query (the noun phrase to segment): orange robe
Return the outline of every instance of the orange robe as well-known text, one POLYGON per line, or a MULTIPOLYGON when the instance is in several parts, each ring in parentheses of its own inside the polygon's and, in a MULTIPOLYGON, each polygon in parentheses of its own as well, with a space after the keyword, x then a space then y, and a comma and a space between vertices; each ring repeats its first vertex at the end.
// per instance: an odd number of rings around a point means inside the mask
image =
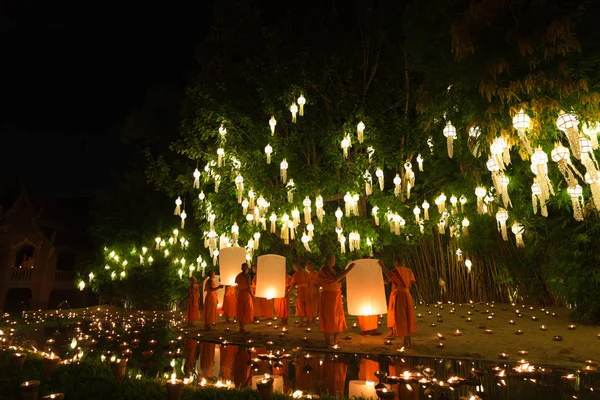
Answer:
POLYGON ((222 379, 227 380, 233 381, 233 373, 234 363, 236 356, 238 346, 232 345, 220 345, 220 365, 221 375, 222 379))
MULTIPOLYGON (((271 320, 274 316, 273 305, 273 301, 265 298, 259 297, 255 297, 254 300, 255 312, 255 316, 259 317, 263 317, 271 320)), ((257 277, 255 276, 252 283, 253 289, 255 292, 256 288, 257 277)))
POLYGON ((212 377, 213 373, 215 361, 215 356, 216 344, 207 342, 200 341, 200 376, 205 377, 212 377))
POLYGON ((296 311, 295 315, 305 317, 312 320, 316 315, 315 310, 315 306, 313 303, 313 297, 311 292, 310 283, 311 277, 310 273, 304 270, 301 270, 294 273, 292 277, 292 285, 296 285, 297 290, 296 305, 296 311))
POLYGON ((237 388, 241 388, 245 387, 249 385, 251 369, 250 365, 248 363, 250 360, 250 353, 247 348, 241 346, 237 346, 237 352, 235 356, 235 361, 233 369, 233 380, 237 388))
POLYGON ((320 306, 320 293, 319 286, 318 272, 313 270, 314 271, 307 271, 309 275, 309 291, 315 317, 319 316, 320 306))
POLYGON ((298 356, 295 369, 295 389, 315 393, 319 390, 317 390, 318 379, 320 375, 320 368, 319 357, 313 354, 312 358, 307 358, 302 355, 298 356))
POLYGON ((205 299, 204 310, 204 316, 203 320, 204 324, 209 325, 216 324, 217 318, 218 295, 216 290, 210 291, 208 289, 209 287, 214 288, 213 281, 210 279, 208 279, 205 284, 205 289, 207 292, 205 299))
POLYGON ((379 378, 376 378, 375 374, 379 369, 379 362, 366 358, 362 358, 359 363, 358 380, 368 381, 368 380, 377 382, 379 378))
POLYGON ((199 342, 194 339, 186 338, 184 344, 184 371, 185 375, 189 377, 195 368, 196 356, 196 350, 199 342))
POLYGON ((289 318, 289 303, 290 301, 289 290, 292 284, 292 278, 288 275, 286 275, 286 283, 285 287, 286 293, 285 297, 281 298, 275 298, 274 303, 275 311, 277 318, 281 319, 285 319, 289 318))
POLYGON ((340 283, 322 268, 319 272, 319 282, 322 287, 320 309, 320 329, 325 333, 338 333, 343 331, 347 328, 342 300, 341 287, 340 283))
POLYGON ((236 311, 238 322, 249 323, 253 322, 254 318, 254 313, 253 300, 251 292, 250 281, 248 275, 242 272, 236 276, 235 281, 237 288, 237 307, 236 311))
POLYGON ((414 303, 410 291, 411 287, 416 281, 412 270, 403 266, 395 268, 391 273, 390 277, 392 284, 392 290, 388 307, 387 326, 392 329, 392 333, 396 336, 408 336, 418 331, 414 307, 414 303))
POLYGON ((330 355, 326 355, 321 368, 321 377, 322 379, 320 387, 322 393, 327 393, 331 396, 342 397, 344 393, 346 377, 348 367, 346 363, 330 355))
POLYGON ((237 299, 237 288, 234 286, 227 286, 225 290, 223 303, 222 310, 223 316, 228 317, 236 317, 237 299))
POLYGON ((199 284, 194 284, 189 287, 188 291, 187 314, 187 321, 192 322, 200 319, 199 300, 200 295, 199 292, 199 284))
POLYGON ((370 316, 358 316, 358 323, 361 331, 365 332, 368 331, 376 330, 378 327, 379 316, 377 315, 374 315, 370 316))

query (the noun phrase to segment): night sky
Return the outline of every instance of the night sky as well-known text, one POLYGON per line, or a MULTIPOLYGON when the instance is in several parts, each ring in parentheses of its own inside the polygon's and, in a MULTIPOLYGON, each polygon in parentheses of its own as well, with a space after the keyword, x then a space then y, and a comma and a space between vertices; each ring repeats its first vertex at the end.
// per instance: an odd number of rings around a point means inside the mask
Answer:
POLYGON ((193 50, 209 31, 212 1, 202 0, 179 6, 160 3, 163 8, 150 9, 147 3, 139 3, 139 8, 131 9, 116 8, 94 9, 90 2, 66 2, 62 9, 53 2, 14 1, 0 2, 0 107, 1 191, 7 191, 22 179, 31 191, 54 196, 84 196, 109 184, 111 172, 117 172, 127 166, 132 149, 124 145, 119 139, 123 121, 131 112, 140 107, 147 92, 152 87, 165 84, 184 86, 186 76, 194 67, 193 50))

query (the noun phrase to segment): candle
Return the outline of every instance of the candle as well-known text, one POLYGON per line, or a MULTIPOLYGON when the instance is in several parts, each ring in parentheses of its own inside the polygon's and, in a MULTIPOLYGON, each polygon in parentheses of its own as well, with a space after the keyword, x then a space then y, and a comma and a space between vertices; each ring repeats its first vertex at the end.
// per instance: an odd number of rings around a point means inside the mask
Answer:
POLYGON ((307 327, 305 331, 307 332, 311 332, 311 328, 309 327, 307 327))
POLYGON ((570 324, 572 325, 569 325, 566 327, 570 330, 574 330, 576 329, 576 325, 574 324, 570 324))
POLYGON ((545 331, 547 331, 547 326, 545 325, 541 325, 540 330, 545 331))
POLYGON ((599 363, 593 360, 586 360, 585 363, 586 365, 597 366, 598 364, 599 363))
POLYGON ((515 321, 513 320, 509 320, 509 324, 511 325, 515 325, 515 321))
POLYGON ((567 374, 569 375, 561 376, 562 380, 569 381, 574 381, 576 379, 576 375, 572 374, 567 374))
POLYGON ((487 334, 492 334, 492 330, 490 329, 485 329, 485 331, 483 331, 487 334))
POLYGON ((437 333, 437 336, 439 340, 445 340, 444 334, 443 336, 441 333, 437 333))
POLYGON ((176 400, 180 399, 183 392, 184 385, 184 381, 180 380, 181 379, 176 379, 176 375, 174 372, 171 376, 171 379, 166 382, 166 387, 168 395, 170 400, 176 400))
POLYGON ((598 372, 597 367, 591 365, 587 365, 582 368, 582 372, 586 373, 587 374, 597 373, 598 372))
POLYGON ((516 330, 515 333, 516 335, 520 335, 524 333, 522 330, 516 330))
POLYGON ((434 327, 437 325, 435 323, 431 323, 430 326, 430 327, 434 327))
POLYGON ((536 316, 532 316, 531 319, 533 321, 537 321, 538 318, 536 316))
POLYGON ((389 339, 386 339, 384 342, 385 345, 391 345, 392 343, 393 342, 389 339))
POLYGON ((528 355, 528 351, 522 350, 521 350, 517 352, 520 356, 524 356, 523 357, 528 355))
POLYGON ((461 336, 462 334, 462 332, 458 329, 456 329, 453 333, 454 336, 461 336))
POLYGON ((466 321, 467 322, 472 322, 472 319, 471 318, 467 318, 466 321))
POLYGON ((43 400, 63 400, 64 398, 64 394, 62 393, 52 393, 54 394, 50 394, 41 398, 43 400))
POLYGON ((437 348, 441 348, 445 347, 445 344, 443 342, 439 342, 437 346, 437 348))
POLYGON ((12 355, 13 361, 13 365, 17 368, 21 368, 23 365, 25 361, 27 355, 23 353, 13 353, 12 355))
POLYGON ((557 335, 553 337, 553 341, 562 341, 563 337, 562 339, 562 336, 557 335))
POLYGON ((505 360, 509 358, 509 355, 505 353, 500 353, 499 356, 500 359, 505 360))

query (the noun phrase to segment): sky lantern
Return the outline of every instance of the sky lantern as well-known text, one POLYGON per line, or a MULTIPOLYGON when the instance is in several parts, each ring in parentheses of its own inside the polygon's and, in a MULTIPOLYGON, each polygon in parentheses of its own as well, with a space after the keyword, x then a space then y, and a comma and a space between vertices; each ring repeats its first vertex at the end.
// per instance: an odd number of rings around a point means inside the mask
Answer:
POLYGON ((387 305, 385 293, 383 274, 377 259, 362 259, 354 261, 355 266, 346 276, 347 297, 348 315, 366 316, 383 314, 387 314, 387 305))
POLYGON ((219 275, 221 278, 221 282, 225 285, 234 285, 236 276, 240 273, 242 264, 246 261, 246 250, 242 247, 225 247, 220 250, 219 255, 219 275))
POLYGON ((261 297, 269 299, 285 297, 286 263, 285 257, 272 254, 258 256, 257 269, 257 276, 256 297, 261 297))

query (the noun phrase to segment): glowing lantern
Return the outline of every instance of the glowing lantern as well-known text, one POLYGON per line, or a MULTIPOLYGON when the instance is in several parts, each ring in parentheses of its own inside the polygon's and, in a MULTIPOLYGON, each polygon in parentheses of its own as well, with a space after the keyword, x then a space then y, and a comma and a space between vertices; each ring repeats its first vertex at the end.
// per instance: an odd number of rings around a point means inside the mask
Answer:
POLYGON ((272 133, 273 136, 275 132, 276 123, 277 123, 275 118, 272 114, 272 116, 269 121, 269 125, 272 133))
POLYGON ((80 291, 83 291, 85 287, 85 282, 82 280, 81 280, 78 285, 80 291))
POLYGON ((366 170, 363 176, 363 177, 365 181, 365 193, 367 197, 373 193, 372 182, 372 176, 368 170, 366 170))
MULTIPOLYGON (((370 400, 378 400, 377 392, 375 388, 375 383, 372 381, 354 380, 350 380, 348 388, 348 398, 360 398, 370 400)), ((390 389, 389 385, 385 385, 387 389, 390 389)))
POLYGON ((288 183, 286 184, 287 194, 287 198, 289 203, 293 203, 294 190, 295 186, 293 179, 290 179, 288 183))
POLYGON ((253 246, 254 250, 258 250, 259 247, 261 234, 259 232, 255 232, 253 235, 254 240, 254 244, 253 246))
POLYGON ((595 177, 592 177, 592 175, 586 172, 585 177, 585 182, 589 184, 591 190, 593 202, 596 209, 599 210, 600 208, 600 176, 596 175, 595 177))
POLYGON ((472 263, 470 259, 466 259, 465 261, 465 265, 467 269, 468 272, 470 273, 472 267, 472 263))
POLYGON ((307 232, 303 232, 301 239, 302 242, 306 251, 311 252, 311 251, 310 247, 308 243, 309 243, 311 239, 306 233, 307 232))
POLYGON ((255 296, 270 299, 277 298, 281 298, 285 297, 286 265, 285 257, 272 254, 258 256, 257 271, 257 282, 255 296))
POLYGON ((175 202, 176 206, 174 211, 174 215, 180 215, 181 213, 181 209, 182 201, 180 197, 178 197, 175 202))
POLYGON ((160 244, 162 239, 160 237, 156 237, 155 239, 155 243, 156 243, 155 249, 158 250, 160 249, 160 244))
POLYGON ((475 193, 477 198, 477 210, 479 214, 484 214, 484 204, 483 200, 487 193, 486 187, 482 187, 480 186, 475 189, 475 193))
POLYGON ((373 147, 370 146, 367 148, 368 160, 370 164, 372 160, 372 157, 375 151, 373 147))
POLYGON ((501 208, 500 208, 498 212, 496 214, 496 219, 498 223, 498 228, 500 232, 501 230, 503 240, 508 242, 507 229, 506 223, 508 219, 508 213, 505 209, 501 208))
POLYGON ((205 198, 205 194, 202 190, 199 194, 199 200, 203 201, 205 198))
POLYGON ((280 164, 280 176, 284 184, 287 180, 287 175, 288 163, 286 159, 284 158, 280 164))
POLYGON ((452 193, 450 200, 450 201, 452 208, 452 214, 458 213, 457 202, 458 204, 458 198, 453 194, 452 193))
POLYGON ((377 168, 376 172, 376 176, 378 179, 380 190, 384 191, 384 174, 381 168, 377 168))
POLYGON ((187 218, 187 214, 186 214, 185 210, 183 210, 180 215, 181 219, 181 229, 184 229, 185 223, 185 219, 187 218))
POLYGON ((587 172, 593 177, 597 177, 599 174, 598 169, 598 165, 593 151, 591 142, 588 138, 584 137, 580 137, 579 139, 581 155, 581 162, 585 167, 587 172))
POLYGON ((424 220, 429 220, 429 210, 430 206, 426 199, 422 204, 422 207, 424 211, 424 220))
POLYGON ((567 191, 571 198, 573 208, 573 212, 574 218, 578 221, 583 221, 584 217, 583 216, 583 191, 581 185, 576 185, 567 187, 567 191))
POLYGON ((297 117, 298 107, 294 101, 290 107, 290 111, 292 114, 292 123, 296 123, 297 121, 297 117))
POLYGON ((336 227, 340 229, 342 228, 341 223, 341 219, 343 215, 343 213, 339 207, 338 207, 334 214, 336 218, 336 227))
POLYGON ((413 214, 415 215, 415 218, 417 225, 420 221, 420 217, 421 209, 420 209, 417 204, 413 210, 413 214))
POLYGON ((412 165, 411 163, 407 161, 404 165, 405 171, 406 188, 407 194, 407 199, 410 199, 411 188, 414 187, 415 183, 415 175, 412 169, 412 165))
POLYGON ((399 197, 401 189, 401 179, 399 175, 400 174, 396 174, 395 179, 394 177, 393 182, 395 186, 394 193, 395 197, 399 197))
POLYGON ((424 160, 420 153, 419 153, 417 157, 417 160, 419 171, 422 172, 424 171, 423 166, 423 162, 424 160))
POLYGON ((435 199, 435 203, 438 209, 438 211, 441 215, 445 210, 446 212, 446 200, 447 198, 444 193, 440 193, 442 194, 435 199))
POLYGON ((557 162, 559 170, 564 178, 570 186, 576 184, 577 180, 573 174, 574 171, 578 175, 582 175, 575 168, 571 163, 569 149, 556 142, 554 148, 551 153, 551 157, 554 162, 557 162))
POLYGON ((306 100, 304 96, 301 94, 297 101, 298 101, 299 109, 299 114, 300 116, 304 116, 304 105, 306 104, 306 100))
POLYGON ((584 123, 582 126, 582 130, 585 135, 590 139, 592 146, 594 150, 598 149, 599 145, 598 138, 598 134, 600 131, 600 124, 598 123, 584 123))
POLYGON ((227 131, 223 124, 221 124, 221 126, 219 128, 219 134, 220 134, 222 139, 224 140, 227 133, 227 131))
POLYGON ((478 126, 473 126, 469 128, 469 137, 471 138, 478 139, 481 134, 481 128, 478 126))
POLYGON ((533 152, 529 140, 526 135, 526 130, 529 128, 531 120, 529 116, 525 113, 522 108, 513 118, 513 127, 517 130, 519 138, 520 139, 528 154, 533 154, 533 152))
POLYGON ((252 376, 251 385, 252 388, 257 389, 257 383, 261 383, 266 384, 270 378, 273 380, 273 392, 284 393, 284 381, 283 376, 279 375, 273 375, 265 374, 263 375, 256 375, 252 376))
POLYGON ((239 174, 235 177, 235 181, 236 191, 238 204, 242 202, 242 197, 244 186, 243 181, 244 183, 244 181, 243 177, 239 174))
POLYGON ((272 145, 271 147, 268 143, 264 150, 266 155, 267 164, 270 164, 271 162, 271 155, 273 151, 272 145))
POLYGON ((276 233, 276 225, 277 217, 275 213, 272 213, 270 217, 269 216, 270 226, 270 232, 272 233, 276 233))
POLYGON ((461 213, 464 213, 464 206, 467 202, 467 198, 463 195, 461 195, 459 199, 459 201, 461 205, 461 213))
POLYGON ((574 114, 568 114, 561 110, 557 119, 556 124, 559 129, 564 132, 575 157, 580 160, 581 152, 579 140, 579 133, 577 127, 579 122, 577 118, 574 114))
POLYGON ((551 183, 548 177, 548 169, 547 165, 548 161, 548 156, 539 146, 534 153, 531 158, 531 168, 532 172, 536 175, 535 183, 539 184, 542 191, 542 197, 545 203, 549 198, 551 192, 552 196, 554 193, 551 183))
POLYGON ((304 220, 305 224, 309 224, 312 222, 311 213, 311 206, 312 202, 308 196, 307 195, 303 202, 304 210, 304 220))
POLYGON ((244 198, 241 204, 243 209, 243 214, 246 215, 248 210, 249 204, 248 200, 244 198))
POLYGON ((323 217, 325 213, 324 212, 324 208, 323 210, 324 203, 323 199, 321 195, 320 195, 316 197, 315 203, 317 215, 317 217, 322 224, 323 220, 323 217))
POLYGON ((378 214, 379 208, 376 206, 374 206, 371 212, 374 218, 374 219, 376 226, 379 226, 379 218, 378 214))
POLYGON ((217 174, 214 176, 215 184, 215 193, 218 193, 220 184, 220 180, 221 178, 219 174, 217 174))
POLYGON ((358 142, 362 144, 364 141, 364 135, 365 125, 361 120, 357 125, 357 136, 358 142))
POLYGON ((351 142, 349 136, 345 135, 341 142, 341 147, 343 151, 344 158, 348 158, 348 150, 350 146, 351 148, 351 142))
POLYGON ((352 315, 363 316, 378 315, 387 313, 387 307, 383 275, 381 267, 376 259, 362 259, 354 261, 355 266, 346 276, 347 304, 348 310, 348 314, 352 315))
POLYGON ((453 141, 455 140, 456 136, 456 128, 452 125, 450 121, 449 120, 443 130, 443 134, 447 139, 447 147, 448 155, 451 159, 453 156, 453 141))
POLYGON ((224 149, 222 148, 218 148, 217 151, 218 158, 217 161, 217 166, 220 168, 222 166, 222 162, 224 155, 224 149))
POLYGON ((239 235, 239 227, 235 221, 231 228, 232 239, 233 243, 237 245, 237 243, 239 235))
POLYGON ((308 231, 308 235, 311 240, 313 239, 314 235, 314 225, 311 223, 310 223, 306 225, 306 230, 308 231))
POLYGON ((516 240, 516 246, 519 248, 524 248, 525 244, 523 240, 523 236, 524 228, 521 224, 516 221, 512 224, 511 230, 515 236, 516 240))
POLYGON ((468 229, 470 223, 467 217, 464 217, 461 224, 462 226, 462 234, 466 236, 469 234, 468 229))
POLYGON ((193 174, 194 179, 193 186, 194 189, 199 189, 200 185, 199 181, 200 175, 200 171, 196 168, 193 174))
POLYGON ((296 208, 294 208, 291 213, 293 225, 294 230, 299 224, 300 222, 300 214, 298 209, 296 208))
POLYGON ((501 189, 501 195, 504 206, 506 209, 508 206, 512 206, 509 196, 508 191, 508 185, 510 181, 508 177, 504 174, 502 173, 498 175, 497 180, 499 185, 501 189))

